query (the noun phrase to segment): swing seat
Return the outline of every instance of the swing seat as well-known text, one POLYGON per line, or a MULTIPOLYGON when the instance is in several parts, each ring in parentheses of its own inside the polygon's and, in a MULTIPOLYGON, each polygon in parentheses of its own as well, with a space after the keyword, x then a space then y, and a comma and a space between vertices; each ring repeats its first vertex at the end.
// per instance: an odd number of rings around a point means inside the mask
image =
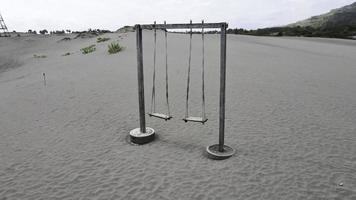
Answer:
POLYGON ((171 119, 172 117, 173 116, 169 116, 165 114, 157 113, 149 113, 148 114, 150 117, 154 117, 166 120, 166 121, 171 119))
POLYGON ((183 121, 187 122, 185 123, 190 122, 196 122, 204 124, 204 123, 208 121, 208 119, 207 118, 203 119, 202 117, 186 117, 188 118, 184 118, 183 121))

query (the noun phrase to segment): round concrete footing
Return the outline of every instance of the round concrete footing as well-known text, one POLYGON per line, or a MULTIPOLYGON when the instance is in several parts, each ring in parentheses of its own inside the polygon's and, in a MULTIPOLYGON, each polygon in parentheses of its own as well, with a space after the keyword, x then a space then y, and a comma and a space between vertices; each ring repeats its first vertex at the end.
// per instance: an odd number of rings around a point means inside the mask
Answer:
POLYGON ((130 141, 135 144, 139 144, 140 145, 148 143, 154 140, 155 138, 155 133, 154 129, 147 127, 146 128, 146 133, 142 133, 140 129, 141 128, 138 128, 131 130, 129 134, 130 134, 130 141))
POLYGON ((229 158, 235 154, 235 150, 232 148, 226 145, 224 145, 223 150, 221 153, 219 150, 219 145, 217 144, 209 146, 206 149, 207 154, 208 158, 210 158, 216 160, 223 160, 229 158))

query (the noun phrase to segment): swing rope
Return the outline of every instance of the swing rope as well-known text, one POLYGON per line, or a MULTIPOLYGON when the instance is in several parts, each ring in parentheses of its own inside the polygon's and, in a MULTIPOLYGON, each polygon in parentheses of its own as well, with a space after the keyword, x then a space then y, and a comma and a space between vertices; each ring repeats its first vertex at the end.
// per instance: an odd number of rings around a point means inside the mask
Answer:
MULTIPOLYGON (((186 103, 185 118, 183 119, 185 122, 189 121, 205 123, 207 121, 205 109, 205 55, 204 57, 205 51, 204 31, 204 26, 202 26, 202 75, 201 73, 202 79, 202 114, 201 118, 195 117, 189 117, 189 100, 190 80, 191 66, 192 46, 192 27, 190 30, 189 54, 188 67, 187 85, 186 92, 186 103)), ((204 25, 204 21, 202 21, 202 25, 204 25)), ((190 24, 192 24, 192 21, 190 21, 190 24)))
MULTIPOLYGON (((191 62, 192 45, 192 27, 190 30, 190 39, 189 52, 188 69, 187 85, 186 92, 186 107, 185 118, 188 118, 189 101, 189 96, 190 82, 190 78, 191 62)), ((190 20, 190 24, 192 24, 192 20, 190 20)))
MULTIPOLYGON (((167 34, 167 32, 169 31, 165 30, 165 55, 166 71, 166 99, 168 116, 171 116, 170 113, 169 96, 168 78, 168 52, 167 48, 168 50, 167 34)), ((164 21, 165 26, 166 25, 166 21, 164 21)))
MULTIPOLYGON (((205 54, 205 49, 204 32, 204 27, 203 25, 202 30, 202 119, 204 120, 206 119, 205 106, 205 68, 204 70, 205 66, 204 66, 205 64, 204 56, 205 54)), ((202 19, 202 24, 204 25, 204 19, 203 21, 202 19)))
MULTIPOLYGON (((165 86, 166 91, 165 92, 166 94, 167 114, 156 113, 156 83, 156 63, 157 43, 157 35, 156 22, 154 22, 154 27, 153 25, 154 33, 154 43, 153 62, 153 78, 151 104, 151 113, 148 115, 159 118, 166 120, 166 121, 171 119, 170 111, 169 100, 168 73, 168 47, 167 34, 167 30, 165 30, 165 65, 166 71, 165 76, 165 80, 166 88, 165 86)), ((163 23, 166 24, 166 22, 163 23)))
POLYGON ((156 76, 156 29, 155 24, 156 26, 156 20, 154 23, 154 45, 153 62, 153 77, 152 90, 151 107, 151 113, 155 113, 156 108, 155 97, 155 84, 156 80, 155 82, 156 76))

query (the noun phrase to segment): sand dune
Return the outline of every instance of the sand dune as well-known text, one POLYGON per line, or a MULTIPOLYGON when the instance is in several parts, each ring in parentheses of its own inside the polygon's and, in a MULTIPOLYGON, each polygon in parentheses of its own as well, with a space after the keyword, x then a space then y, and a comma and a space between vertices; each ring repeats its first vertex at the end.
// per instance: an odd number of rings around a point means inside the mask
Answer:
MULTIPOLYGON (((208 160, 203 154, 205 147, 218 141, 219 35, 206 35, 206 63, 207 113, 209 120, 205 126, 198 124, 186 124, 180 119, 184 116, 186 71, 188 52, 188 34, 169 34, 169 58, 172 113, 175 118, 169 122, 148 118, 148 125, 156 130, 158 137, 154 142, 143 146, 133 146, 127 142, 128 131, 138 126, 135 33, 117 33, 103 35, 112 39, 107 42, 97 44, 95 38, 80 38, 60 42, 65 36, 31 36, 15 38, 0 38, 0 199, 244 199, 356 199, 356 44, 351 41, 316 39, 272 38, 229 35, 227 51, 227 99, 226 142, 237 150, 236 156, 224 161, 208 160), (107 45, 113 41, 119 41, 126 49, 118 54, 112 55, 107 54, 107 45), (85 55, 79 49, 92 44, 96 44, 97 52, 85 55), (33 54, 46 56, 46 58, 34 58, 33 54), (42 73, 46 74, 46 87, 43 82, 42 73), (73 53, 68 56, 61 56, 67 52, 73 53)), ((200 113, 200 35, 194 35, 193 52, 192 113, 200 113)), ((144 53, 146 92, 146 108, 149 108, 152 66, 152 32, 144 31, 144 53)), ((158 108, 164 110, 164 79, 163 33, 159 32, 158 78, 158 108)))

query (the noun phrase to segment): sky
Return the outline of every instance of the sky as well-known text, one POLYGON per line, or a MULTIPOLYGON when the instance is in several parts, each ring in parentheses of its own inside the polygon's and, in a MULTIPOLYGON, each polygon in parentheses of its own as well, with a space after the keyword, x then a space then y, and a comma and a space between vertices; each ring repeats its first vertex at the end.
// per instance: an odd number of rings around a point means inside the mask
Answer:
POLYGON ((252 29, 283 25, 288 24, 330 11, 332 9, 341 7, 352 3, 356 0, 124 0, 18 0, 0 0, 0 11, 10 31, 17 30, 15 31, 40 30, 44 29, 51 30, 86 30, 90 28, 101 29, 116 30, 125 25, 129 25, 158 22, 159 23, 165 20, 169 23, 188 23, 191 18, 195 22, 199 22, 203 19, 207 22, 229 22, 229 28, 239 28, 252 29))

